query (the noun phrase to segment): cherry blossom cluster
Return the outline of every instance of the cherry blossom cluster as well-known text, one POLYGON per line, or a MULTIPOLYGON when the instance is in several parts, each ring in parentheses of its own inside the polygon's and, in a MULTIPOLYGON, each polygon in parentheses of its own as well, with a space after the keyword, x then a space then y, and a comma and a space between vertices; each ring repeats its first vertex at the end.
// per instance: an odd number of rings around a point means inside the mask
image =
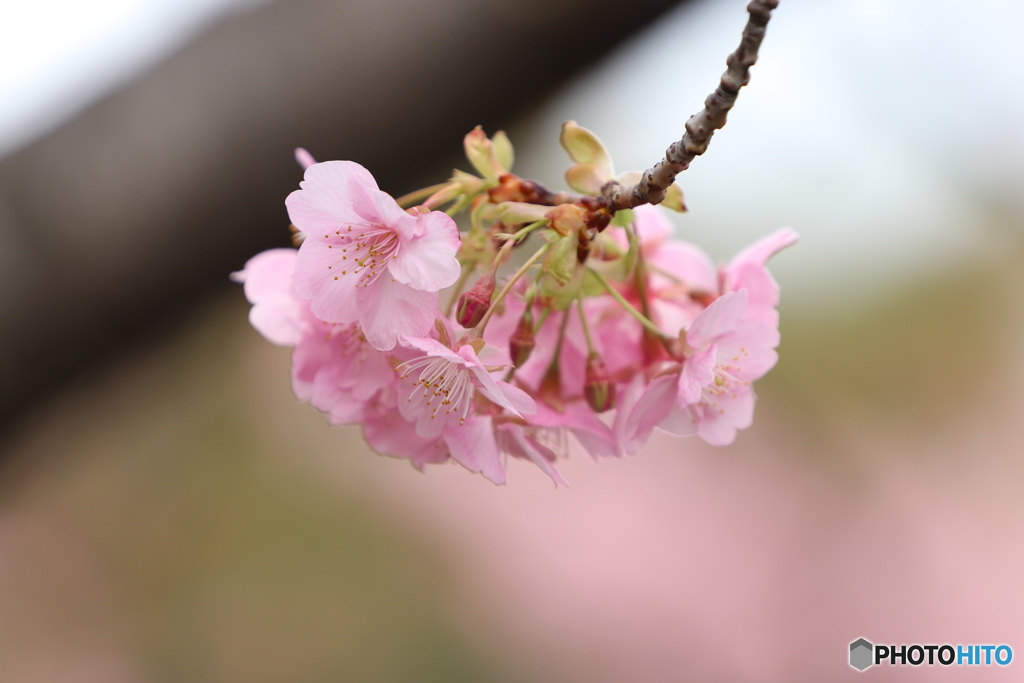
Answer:
POLYGON ((302 149, 296 154, 306 176, 286 203, 298 249, 274 249, 254 256, 236 276, 252 306, 249 321, 269 342, 292 347, 291 376, 295 396, 327 414, 331 425, 359 425, 367 443, 376 453, 408 459, 418 468, 451 460, 499 485, 505 483, 508 456, 532 462, 558 484, 566 484, 556 468, 570 437, 596 458, 637 454, 655 428, 725 446, 752 422, 755 399, 752 383, 769 371, 777 361, 779 287, 765 266, 770 257, 798 239, 789 228, 770 234, 718 268, 699 247, 675 239, 665 209, 685 210, 679 186, 670 187, 660 205, 615 210, 599 193, 611 183, 634 183, 640 174, 615 174, 605 147, 591 132, 569 121, 560 138, 573 162, 565 177, 572 192, 555 192, 512 174, 513 149, 503 132, 489 138, 478 128, 465 137, 465 150, 475 173, 456 171, 450 180, 397 199, 380 190, 368 170, 351 161, 316 162, 302 149))

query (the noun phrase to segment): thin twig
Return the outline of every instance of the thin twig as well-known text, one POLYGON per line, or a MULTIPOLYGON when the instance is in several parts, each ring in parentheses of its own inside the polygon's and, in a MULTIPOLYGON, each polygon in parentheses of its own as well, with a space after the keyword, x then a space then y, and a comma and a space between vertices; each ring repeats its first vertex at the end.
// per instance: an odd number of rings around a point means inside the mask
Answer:
POLYGON ((545 254, 550 246, 550 243, 545 243, 540 249, 523 264, 512 276, 491 302, 490 306, 481 320, 471 332, 473 338, 482 337, 485 328, 490 319, 501 304, 514 285, 528 270, 533 265, 545 254))
POLYGON ((752 0, 747 7, 749 15, 739 46, 727 59, 727 69, 722 76, 718 88, 706 99, 704 108, 687 121, 683 138, 669 146, 664 159, 643 174, 642 179, 633 187, 624 187, 612 181, 602 189, 602 194, 607 202, 606 209, 611 212, 635 207, 639 205, 660 203, 677 175, 688 167, 694 158, 704 153, 715 131, 725 125, 728 112, 736 101, 740 88, 749 82, 749 69, 756 61, 771 13, 778 5, 778 0, 752 0))

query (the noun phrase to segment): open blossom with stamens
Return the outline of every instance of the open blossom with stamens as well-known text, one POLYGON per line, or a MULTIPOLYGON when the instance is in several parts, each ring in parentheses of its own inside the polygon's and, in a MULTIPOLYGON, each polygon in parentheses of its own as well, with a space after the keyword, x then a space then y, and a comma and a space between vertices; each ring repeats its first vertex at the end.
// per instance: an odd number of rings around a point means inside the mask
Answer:
POLYGON ((408 361, 401 366, 400 391, 409 390, 405 400, 399 400, 399 409, 407 419, 416 423, 417 434, 424 437, 440 434, 445 428, 464 424, 478 392, 496 406, 518 416, 535 412, 536 404, 524 391, 506 382, 495 380, 477 355, 477 349, 471 344, 463 344, 454 350, 431 338, 405 337, 405 344, 423 353, 422 357, 408 361))
POLYGON ((389 195, 379 190, 368 170, 351 161, 331 161, 308 166, 300 189, 288 196, 286 203, 292 223, 305 234, 295 269, 295 289, 299 296, 310 299, 312 312, 326 322, 359 324, 369 343, 379 350, 390 350, 403 335, 422 336, 432 327, 440 289, 455 283, 461 269, 455 256, 461 242, 454 221, 442 212, 403 211, 389 195))
POLYGON ((687 349, 684 361, 653 380, 633 407, 626 426, 626 439, 636 447, 642 444, 655 426, 679 435, 698 434, 711 445, 727 445, 734 441, 737 430, 749 427, 752 422, 755 397, 751 384, 770 370, 778 360, 775 348, 779 342, 778 330, 764 321, 745 317, 748 302, 746 290, 724 294, 697 317, 685 335, 687 349))
POLYGON ((716 298, 726 293, 748 289, 748 303, 746 317, 761 319, 773 325, 778 325, 779 287, 766 267, 768 260, 780 251, 796 243, 800 236, 790 228, 781 228, 746 247, 721 268, 716 268, 712 260, 702 249, 690 243, 671 239, 672 228, 663 211, 649 205, 635 208, 636 225, 644 258, 653 271, 648 280, 654 317, 671 332, 686 326, 716 298))

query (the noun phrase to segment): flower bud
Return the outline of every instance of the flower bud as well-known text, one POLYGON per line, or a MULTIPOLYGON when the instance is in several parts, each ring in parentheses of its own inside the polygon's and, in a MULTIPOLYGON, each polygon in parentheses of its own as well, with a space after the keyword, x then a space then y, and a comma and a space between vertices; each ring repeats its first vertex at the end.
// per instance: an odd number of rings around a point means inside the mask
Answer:
POLYGON ((580 126, 573 121, 568 121, 563 126, 560 137, 561 144, 575 163, 566 173, 566 181, 573 190, 586 194, 600 194, 601 187, 612 178, 612 164, 609 154, 600 139, 590 131, 580 126))
POLYGON ((591 131, 579 125, 574 121, 568 121, 563 124, 560 136, 560 143, 574 162, 592 164, 597 167, 610 170, 612 165, 607 150, 599 138, 591 131))
POLYGON ((512 363, 515 367, 519 367, 527 361, 535 345, 533 316, 529 306, 525 311, 509 341, 509 351, 512 363))
POLYGON ((586 221, 587 211, 581 206, 573 204, 563 204, 547 211, 544 216, 551 220, 551 227, 562 236, 567 236, 586 227, 586 221))
MULTIPOLYGON (((499 177, 507 171, 498 160, 498 155, 491 140, 487 138, 481 127, 477 126, 474 130, 467 134, 464 139, 464 147, 467 157, 476 170, 486 179, 493 184, 497 184, 499 177)), ((506 157, 510 165, 512 152, 511 146, 503 134, 500 144, 500 152, 502 157, 506 157)))
POLYGON ((475 327, 482 319, 488 310, 495 287, 495 278, 493 273, 489 273, 479 279, 472 289, 460 296, 457 309, 457 321, 465 328, 475 327))
POLYGON ((587 357, 584 392, 588 404, 596 413, 602 413, 614 407, 616 388, 612 382, 603 359, 597 354, 593 352, 587 357))

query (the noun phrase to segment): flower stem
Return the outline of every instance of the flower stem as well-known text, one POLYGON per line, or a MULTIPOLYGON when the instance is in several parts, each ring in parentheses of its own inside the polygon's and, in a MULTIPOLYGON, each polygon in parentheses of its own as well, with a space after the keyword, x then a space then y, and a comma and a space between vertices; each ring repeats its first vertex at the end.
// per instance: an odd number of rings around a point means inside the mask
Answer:
POLYGON ((563 312, 563 317, 561 321, 555 347, 553 352, 551 361, 545 373, 546 376, 557 372, 559 359, 567 328, 571 308, 566 308, 563 312))
POLYGON ((512 276, 491 302, 490 306, 485 314, 483 318, 473 331, 473 338, 481 337, 486 326, 493 314, 499 307, 516 282, 545 254, 551 243, 546 243, 521 266, 512 276))
POLYGON ((653 322, 634 307, 614 288, 602 274, 592 268, 587 268, 616 301, 646 329, 660 339, 670 339, 653 322))
POLYGON ((441 185, 422 205, 429 209, 434 209, 440 205, 453 200, 457 197, 461 186, 457 183, 447 183, 441 185))
POLYGON ((588 353, 594 353, 595 349, 588 322, 587 321, 584 309, 583 299, 582 297, 577 299, 578 308, 580 317, 588 348, 588 353))
POLYGON ((517 243, 521 242, 528 234, 538 228, 549 224, 551 220, 545 218, 530 224, 514 233, 499 235, 498 238, 508 241, 514 241, 517 243))
POLYGON ((411 192, 396 199, 396 203, 404 208, 413 205, 417 202, 428 198, 446 187, 450 183, 440 183, 411 192))

